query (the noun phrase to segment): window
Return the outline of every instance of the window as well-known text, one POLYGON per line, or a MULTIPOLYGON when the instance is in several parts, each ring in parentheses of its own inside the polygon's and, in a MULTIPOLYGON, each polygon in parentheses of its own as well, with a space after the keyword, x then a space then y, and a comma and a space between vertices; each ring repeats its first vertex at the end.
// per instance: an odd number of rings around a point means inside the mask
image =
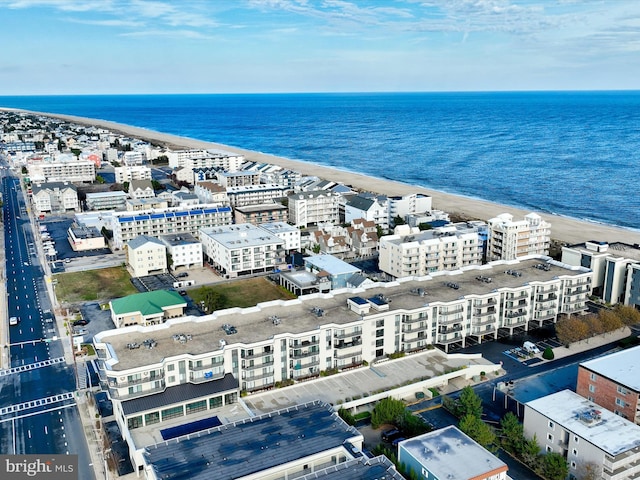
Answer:
POLYGON ((139 428, 143 426, 142 419, 142 415, 134 417, 128 419, 128 428, 131 429, 139 428))
POLYGON ((576 468, 576 463, 575 461, 571 461, 571 468, 574 469, 576 468))
POLYGON ((376 342, 376 347, 383 347, 384 343, 384 339, 377 339, 376 342))
POLYGON ((548 441, 553 442, 554 437, 553 434, 548 433, 547 436, 547 440, 550 440, 548 441))
POLYGON ((578 453, 577 449, 573 449, 572 452, 573 455, 576 456, 578 455, 578 453))
POLYGON ((222 405, 222 396, 218 396, 209 399, 209 408, 211 409, 215 408, 223 406, 222 405))
POLYGON ((549 421, 548 424, 549 428, 553 430, 555 426, 553 422, 551 421, 549 421))
POLYGON ((616 405, 624 407, 625 405, 625 404, 624 400, 620 399, 621 398, 616 398, 615 403, 616 405))
POLYGON ((589 391, 592 393, 596 392, 595 391, 595 386, 590 384, 589 387, 589 391))
POLYGON ((574 443, 578 443, 579 441, 579 437, 578 437, 574 435, 574 439, 573 437, 574 443))
POLYGON ((627 394, 627 390, 623 387, 621 386, 617 386, 617 392, 623 395, 625 395, 627 394))
POLYGON ((190 403, 186 405, 186 413, 189 414, 198 413, 196 412, 202 411, 207 409, 207 404, 206 400, 202 400, 196 402, 190 403))
POLYGON ((591 372, 590 375, 590 380, 595 381, 596 381, 596 377, 595 373, 591 372))
POLYGON ((184 411, 182 406, 177 406, 179 407, 174 407, 162 410, 161 412, 163 421, 173 418, 175 418, 180 417, 184 415, 184 411))
POLYGON ((384 319, 380 319, 376 321, 376 327, 384 327, 384 319))
POLYGON ((161 422, 160 421, 160 417, 159 412, 153 412, 151 413, 145 414, 145 425, 149 425, 153 424, 161 422))
POLYGON ((167 371, 169 371, 170 372, 175 370, 175 366, 174 364, 171 364, 167 365, 167 371))
POLYGON ((548 453, 552 452, 552 448, 551 447, 547 445, 546 448, 546 452, 548 453))
POLYGON ((377 338, 385 336, 384 335, 384 329, 378 329, 380 330, 376 330, 376 336, 377 338))

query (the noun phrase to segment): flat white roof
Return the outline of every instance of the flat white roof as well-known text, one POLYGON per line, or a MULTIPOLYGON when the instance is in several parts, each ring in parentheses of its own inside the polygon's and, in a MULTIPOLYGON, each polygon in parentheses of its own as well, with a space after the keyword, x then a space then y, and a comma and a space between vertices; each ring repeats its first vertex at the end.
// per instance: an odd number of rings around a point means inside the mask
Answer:
MULTIPOLYGON (((404 450, 426 468, 437 478, 463 480, 478 478, 487 473, 497 470, 506 471, 507 465, 454 426, 449 426, 399 443, 399 450, 404 450)), ((404 461, 402 453, 399 453, 400 461, 404 461)))
POLYGON ((583 367, 630 389, 640 392, 640 346, 638 346, 588 361, 580 364, 583 367))
POLYGON ((529 402, 524 405, 536 411, 597 447, 613 457, 629 450, 640 446, 640 426, 633 423, 603 408, 583 397, 569 390, 564 390, 529 402))
POLYGON ((263 229, 251 224, 237 224, 222 226, 205 228, 201 229, 201 233, 221 244, 226 248, 231 249, 245 248, 255 246, 278 244, 282 244, 283 240, 263 229))

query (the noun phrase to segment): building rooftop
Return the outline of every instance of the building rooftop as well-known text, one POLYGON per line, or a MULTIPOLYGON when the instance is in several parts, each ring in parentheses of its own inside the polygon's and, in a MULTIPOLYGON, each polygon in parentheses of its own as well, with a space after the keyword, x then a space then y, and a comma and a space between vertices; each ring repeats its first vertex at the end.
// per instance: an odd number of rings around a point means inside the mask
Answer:
POLYGON ((43 190, 57 190, 55 189, 62 190, 69 189, 73 191, 77 191, 76 186, 71 183, 65 182, 44 182, 42 183, 34 183, 32 186, 32 191, 34 195, 43 190))
POLYGON ((332 255, 315 255, 304 258, 305 265, 311 265, 319 270, 324 270, 333 275, 349 274, 349 273, 353 274, 361 272, 360 269, 332 255))
POLYGON ((587 369, 611 380, 618 384, 625 386, 640 393, 640 346, 620 351, 596 359, 581 363, 580 365, 587 369))
POLYGON ((527 284, 538 281, 549 281, 561 275, 572 275, 584 273, 585 269, 569 269, 552 262, 548 271, 535 267, 541 263, 539 258, 519 261, 501 261, 488 265, 469 268, 462 272, 439 272, 427 277, 375 284, 364 289, 343 289, 323 294, 306 295, 293 300, 280 300, 264 303, 248 308, 234 308, 217 311, 207 316, 174 318, 154 327, 133 326, 101 332, 95 336, 95 341, 109 343, 117 359, 110 368, 119 371, 161 362, 165 358, 188 353, 195 355, 217 351, 221 339, 228 345, 239 343, 250 344, 268 340, 275 335, 303 333, 318 330, 321 325, 331 324, 340 325, 361 322, 361 316, 348 307, 347 300, 355 295, 371 298, 381 295, 391 300, 390 310, 404 309, 411 310, 420 308, 427 304, 457 302, 466 302, 465 296, 485 296, 501 289, 515 290, 527 284), (127 342, 141 342, 151 336, 157 341, 156 349, 126 349, 127 342), (187 333, 193 336, 187 344, 181 344, 173 341, 173 334, 187 333), (237 330, 237 334, 227 335, 222 328, 222 324, 233 324, 237 330), (493 277, 491 283, 480 282, 475 278, 480 274, 493 277), (325 314, 320 319, 314 312, 315 307, 321 308, 325 314), (269 319, 275 315, 282 321, 277 326, 269 319), (520 272, 521 276, 506 274, 505 269, 520 272), (454 280, 459 289, 450 288, 447 283, 454 280))
POLYGON ((287 210, 289 208, 279 203, 272 203, 255 205, 251 205, 241 206, 235 207, 235 211, 236 210, 243 213, 249 213, 266 211, 281 210, 287 210))
POLYGON ((156 245, 165 246, 158 238, 152 236, 146 235, 139 235, 128 242, 128 247, 130 250, 134 250, 143 246, 146 244, 151 243, 156 245))
POLYGON ((381 455, 373 458, 360 457, 323 469, 299 477, 291 476, 292 480, 398 480, 403 480, 405 479, 395 468, 392 462, 385 455, 381 455))
POLYGON ((239 224, 205 228, 201 229, 201 233, 208 236, 228 249, 237 249, 265 245, 282 244, 283 240, 278 237, 255 225, 244 223, 246 224, 239 224))
POLYGON ((628 244, 621 242, 612 242, 612 243, 596 241, 591 241, 573 245, 569 247, 575 249, 593 254, 596 253, 593 248, 589 248, 588 244, 592 244, 597 245, 601 249, 599 253, 621 258, 625 258, 636 261, 640 261, 640 246, 628 244))
MULTIPOLYGON (((166 245, 173 246, 180 246, 192 244, 196 244, 200 243, 192 234, 188 233, 182 233, 178 234, 172 234, 162 235, 158 238, 166 245)), ((131 243, 129 241, 129 246, 131 243)))
POLYGON ((526 406, 536 411, 597 447, 613 457, 634 448, 640 447, 640 426, 633 423, 599 406, 585 398, 569 390, 564 390, 527 403, 526 406))
POLYGON ((80 225, 75 222, 69 227, 73 234, 77 239, 85 239, 98 238, 102 236, 99 230, 95 226, 90 226, 80 225))
POLYGON ((139 312, 144 316, 155 314, 163 312, 163 308, 182 305, 186 307, 186 301, 178 292, 167 290, 155 290, 157 291, 144 292, 127 296, 117 299, 111 301, 111 309, 117 315, 132 312, 139 312))
POLYGON ((110 197, 117 198, 123 197, 125 198, 127 197, 127 193, 123 191, 108 191, 104 192, 95 192, 87 193, 86 196, 87 199, 102 198, 112 198, 110 197))
POLYGON ((399 245, 412 242, 418 243, 424 241, 436 239, 444 239, 471 233, 478 233, 479 229, 477 225, 470 225, 465 222, 459 222, 461 223, 449 224, 429 230, 425 230, 418 233, 414 233, 398 235, 383 236, 380 240, 399 245))
MULTIPOLYGON (((495 471, 507 471, 507 465, 454 426, 449 426, 400 442, 398 450, 404 450, 428 469, 435 478, 442 479, 469 480, 476 478, 484 478, 483 474, 495 471)), ((402 459, 402 453, 398 454, 402 459)))
POLYGON ((229 480, 253 474, 347 445, 351 442, 362 443, 362 436, 358 431, 346 424, 328 404, 314 402, 278 411, 159 443, 145 449, 146 461, 160 479, 188 479, 195 480, 206 479, 229 480))
POLYGON ((268 222, 260 224, 260 228, 264 229, 274 234, 285 232, 291 232, 298 231, 298 228, 285 222, 268 222))

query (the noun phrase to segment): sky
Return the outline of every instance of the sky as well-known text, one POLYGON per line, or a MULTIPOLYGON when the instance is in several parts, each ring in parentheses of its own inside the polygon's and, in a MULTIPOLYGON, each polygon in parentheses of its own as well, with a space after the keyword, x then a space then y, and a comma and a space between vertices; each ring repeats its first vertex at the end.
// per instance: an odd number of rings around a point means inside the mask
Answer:
POLYGON ((571 90, 613 90, 640 89, 640 0, 137 0, 0 0, 0 95, 328 92, 571 90))

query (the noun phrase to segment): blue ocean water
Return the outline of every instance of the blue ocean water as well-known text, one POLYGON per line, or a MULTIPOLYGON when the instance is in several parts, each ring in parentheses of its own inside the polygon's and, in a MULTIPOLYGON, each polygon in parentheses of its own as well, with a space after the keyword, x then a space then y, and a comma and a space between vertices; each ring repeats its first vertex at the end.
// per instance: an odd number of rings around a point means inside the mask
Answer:
POLYGON ((580 219, 640 229, 640 197, 634 192, 640 176, 640 92, 563 92, 292 94, 158 95, 0 97, 0 106, 97 118, 296 159, 533 210, 555 213, 580 219))

